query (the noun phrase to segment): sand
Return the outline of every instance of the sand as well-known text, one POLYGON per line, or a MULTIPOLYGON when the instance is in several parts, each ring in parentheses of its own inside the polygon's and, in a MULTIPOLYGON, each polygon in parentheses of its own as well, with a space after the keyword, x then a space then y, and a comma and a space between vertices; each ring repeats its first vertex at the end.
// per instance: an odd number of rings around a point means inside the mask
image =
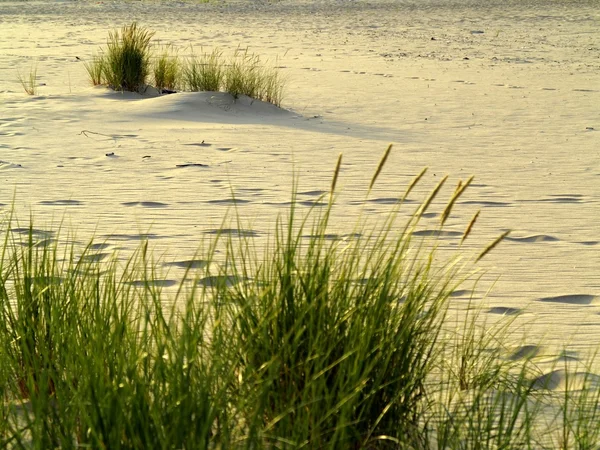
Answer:
MULTIPOLYGON (((475 174, 475 181, 456 207, 439 242, 453 252, 470 218, 481 208, 480 217, 462 253, 467 260, 504 231, 513 230, 508 239, 473 267, 485 272, 477 287, 468 286, 452 299, 460 310, 472 296, 491 321, 510 315, 527 330, 528 345, 553 357, 563 345, 577 355, 594 347, 600 337, 600 12, 595 1, 378 0, 314 1, 283 0, 279 2, 246 1, 203 4, 186 3, 54 1, 0 3, 0 203, 5 213, 13 205, 21 227, 27 226, 30 212, 41 237, 61 224, 83 243, 93 235, 103 244, 102 252, 129 251, 147 237, 164 260, 168 273, 163 284, 171 286, 201 244, 225 226, 233 236, 241 231, 223 219, 234 215, 232 197, 248 234, 261 243, 267 240, 278 214, 288 211, 293 181, 296 176, 301 211, 306 211, 329 187, 338 153, 344 153, 333 229, 343 235, 360 215, 374 221, 383 216, 423 167, 430 167, 420 187, 410 196, 416 203, 446 174, 450 180, 431 211, 438 213, 459 180, 475 174), (89 85, 83 64, 105 43, 108 31, 134 20, 156 32, 155 41, 176 45, 183 57, 195 49, 221 48, 226 54, 245 46, 280 67, 288 82, 282 109, 245 98, 236 101, 226 94, 187 93, 159 96, 117 93, 89 85), (369 199, 365 198, 370 178, 389 142, 395 148, 369 199), (38 95, 27 96, 19 84, 17 71, 27 75, 32 65, 38 66, 38 95)), ((438 229, 439 215, 430 215, 419 230, 425 235, 438 229)))

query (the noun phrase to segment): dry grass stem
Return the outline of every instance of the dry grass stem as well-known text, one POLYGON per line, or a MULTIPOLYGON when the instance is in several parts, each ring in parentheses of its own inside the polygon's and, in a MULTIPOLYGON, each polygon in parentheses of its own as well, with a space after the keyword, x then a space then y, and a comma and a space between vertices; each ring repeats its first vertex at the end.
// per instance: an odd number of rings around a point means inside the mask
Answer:
POLYGON ((465 231, 462 236, 460 244, 462 244, 470 234, 472 230, 472 229, 476 222, 479 216, 481 210, 478 210, 473 217, 469 223, 465 231))
POLYGON ((476 260, 477 261, 478 261, 488 254, 491 251, 498 245, 509 235, 511 231, 509 230, 505 232, 504 232, 489 245, 483 250, 476 260))
POLYGON ((393 145, 394 144, 389 144, 379 163, 374 175, 373 176, 369 187, 369 191, 372 191, 371 190, 374 185, 384 166, 391 152, 393 145))

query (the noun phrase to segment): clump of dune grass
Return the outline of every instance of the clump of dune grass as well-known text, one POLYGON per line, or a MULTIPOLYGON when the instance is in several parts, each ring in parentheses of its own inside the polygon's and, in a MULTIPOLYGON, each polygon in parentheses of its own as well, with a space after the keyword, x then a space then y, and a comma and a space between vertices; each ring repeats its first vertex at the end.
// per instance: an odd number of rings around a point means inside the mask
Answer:
POLYGON ((101 85, 106 84, 105 72, 106 62, 103 54, 93 56, 91 63, 87 61, 83 64, 88 74, 90 81, 93 86, 97 86, 101 85))
POLYGON ((19 71, 18 74, 18 79, 21 85, 25 92, 29 95, 37 95, 37 66, 32 66, 27 76, 23 76, 19 71))
POLYGON ((225 74, 224 63, 222 57, 222 51, 215 49, 210 53, 202 52, 199 58, 193 55, 187 61, 183 74, 186 89, 194 92, 199 91, 220 91, 223 86, 225 74))
POLYGON ((262 62, 259 56, 255 54, 249 53, 248 49, 242 50, 238 48, 230 59, 225 71, 224 91, 228 92, 236 98, 243 95, 272 103, 279 107, 283 96, 285 83, 284 79, 275 68, 272 68, 262 62))
POLYGON ((160 53, 154 62, 153 69, 154 85, 161 93, 163 90, 174 91, 179 88, 182 70, 181 64, 177 54, 173 47, 169 45, 163 47, 160 53))
POLYGON ((151 72, 155 86, 160 91, 173 91, 181 87, 190 91, 226 91, 237 99, 241 94, 280 106, 283 97, 286 80, 276 68, 262 62, 259 56, 238 48, 228 61, 218 48, 209 53, 203 51, 199 57, 193 54, 183 63, 171 45, 165 46, 151 65, 151 47, 150 43, 153 33, 135 23, 123 27, 120 32, 116 30, 109 33, 107 48, 84 65, 92 85, 107 85, 116 90, 137 91, 144 86, 151 72))
POLYGON ((136 21, 129 25, 123 26, 120 32, 116 30, 109 32, 109 36, 106 51, 103 56, 103 69, 104 81, 115 90, 137 91, 146 84, 147 77, 150 73, 151 62, 150 57, 150 41, 154 33, 151 32, 144 27, 138 26, 136 21))

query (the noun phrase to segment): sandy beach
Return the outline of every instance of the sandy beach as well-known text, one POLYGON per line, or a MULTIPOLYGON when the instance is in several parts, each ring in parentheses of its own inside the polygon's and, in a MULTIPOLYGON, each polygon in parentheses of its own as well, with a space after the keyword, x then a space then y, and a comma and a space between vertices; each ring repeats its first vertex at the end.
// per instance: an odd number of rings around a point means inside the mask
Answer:
MULTIPOLYGON (((481 213, 468 244, 461 250, 467 260, 507 229, 512 231, 508 239, 474 267, 484 271, 473 298, 493 321, 507 313, 521 313, 514 323, 527 329, 528 342, 555 356, 563 346, 581 354, 594 349, 600 337, 600 13, 597 1, 376 0, 325 1, 283 0, 279 2, 248 1, 207 3, 48 1, 0 3, 0 206, 5 213, 13 208, 20 227, 26 227, 31 213, 40 235, 61 225, 83 242, 94 236, 111 252, 134 250, 145 236, 169 265, 167 281, 178 279, 178 262, 191 260, 201 244, 225 226, 233 235, 241 232, 224 218, 235 216, 234 203, 246 229, 242 232, 266 243, 278 215, 288 211, 295 176, 298 181, 298 201, 307 210, 328 189, 339 152, 344 155, 333 222, 342 236, 361 215, 370 222, 385 214, 423 167, 430 167, 422 184, 408 199, 421 200, 445 174, 450 178, 431 211, 439 213, 458 182, 474 175, 476 179, 456 207, 440 240, 442 249, 455 250, 466 225, 479 208, 481 213), (156 32, 154 42, 174 44, 185 58, 195 49, 232 51, 246 47, 279 68, 288 81, 282 108, 220 93, 181 93, 157 96, 120 93, 90 85, 84 65, 106 42, 107 32, 135 20, 156 32), (366 198, 369 181, 388 143, 395 147, 370 197, 366 198), (26 96, 17 77, 26 73, 37 66, 38 94, 26 96)), ((439 229, 439 215, 430 215, 422 225, 421 235, 439 229)), ((468 289, 455 298, 458 310, 472 294, 468 289)))

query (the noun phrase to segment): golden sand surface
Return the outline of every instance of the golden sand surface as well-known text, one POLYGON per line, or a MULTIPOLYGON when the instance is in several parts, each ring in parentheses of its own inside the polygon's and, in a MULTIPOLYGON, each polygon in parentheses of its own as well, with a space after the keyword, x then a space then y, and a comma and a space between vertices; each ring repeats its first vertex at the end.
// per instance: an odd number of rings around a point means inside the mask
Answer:
MULTIPOLYGON (((441 245, 454 250, 467 224, 477 210, 482 210, 464 254, 476 253, 506 229, 513 230, 508 238, 476 266, 486 272, 476 290, 492 289, 485 299, 475 296, 493 320, 507 313, 521 313, 515 324, 526 324, 530 342, 541 347, 592 348, 600 339, 600 11, 597 1, 375 0, 324 1, 284 0, 278 2, 246 1, 187 2, 69 1, 0 2, 0 202, 5 212, 13 206, 23 228, 31 213, 41 234, 60 225, 83 241, 93 235, 106 244, 106 252, 137 247, 142 232, 172 264, 169 277, 176 278, 178 262, 192 259, 201 242, 213 236, 233 212, 232 193, 246 233, 266 242, 277 215, 288 211, 293 181, 296 174, 301 213, 328 191, 338 153, 344 157, 332 227, 343 236, 360 215, 371 221, 383 216, 423 167, 430 167, 420 187, 409 198, 415 205, 445 174, 450 177, 431 211, 439 213, 458 182, 475 174, 475 181, 457 205, 440 239, 441 245), (243 47, 278 66, 288 82, 282 109, 246 98, 235 100, 225 93, 181 93, 160 96, 118 93, 89 84, 84 65, 106 42, 107 32, 133 21, 155 31, 154 42, 174 44, 182 57, 219 47, 227 55, 243 47), (395 143, 393 152, 369 199, 365 191, 387 143, 395 143), (37 96, 24 94, 17 73, 26 74, 36 65, 39 83, 37 96)), ((420 234, 439 230, 439 215, 430 214, 421 225, 420 234)), ((468 289, 452 301, 464 305, 472 294, 468 289)), ((225 225, 235 235, 237 225, 225 225)))

